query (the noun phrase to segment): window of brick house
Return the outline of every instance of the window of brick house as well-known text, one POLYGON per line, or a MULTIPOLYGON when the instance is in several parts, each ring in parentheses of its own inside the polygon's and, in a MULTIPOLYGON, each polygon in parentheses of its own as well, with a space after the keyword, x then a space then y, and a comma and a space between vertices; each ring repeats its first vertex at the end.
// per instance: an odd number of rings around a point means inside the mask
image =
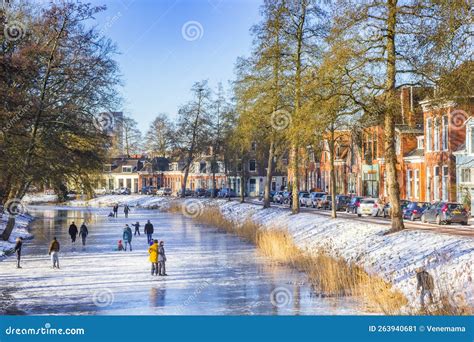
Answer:
POLYGON ((447 116, 443 116, 442 121, 442 150, 447 150, 448 148, 448 118, 447 116))
POLYGON ((251 172, 255 172, 256 170, 256 160, 250 160, 249 163, 249 171, 251 172))
POLYGON ((424 145, 424 136, 418 136, 417 139, 417 149, 423 149, 424 145))
POLYGON ((417 169, 415 170, 414 171, 414 192, 413 197, 417 199, 420 197, 419 195, 420 183, 419 185, 420 180, 419 175, 419 170, 417 169))
POLYGON ((426 121, 426 134, 425 132, 426 140, 426 149, 427 151, 431 151, 432 145, 432 132, 431 134, 432 126, 432 119, 430 118, 429 117, 426 121))
POLYGON ((437 201, 440 199, 439 194, 439 173, 439 166, 435 166, 434 169, 433 186, 433 190, 434 200, 437 201))
POLYGON ((440 149, 440 140, 439 142, 440 134, 439 120, 437 119, 435 119, 434 124, 434 129, 433 146, 433 150, 435 151, 439 151, 440 149))

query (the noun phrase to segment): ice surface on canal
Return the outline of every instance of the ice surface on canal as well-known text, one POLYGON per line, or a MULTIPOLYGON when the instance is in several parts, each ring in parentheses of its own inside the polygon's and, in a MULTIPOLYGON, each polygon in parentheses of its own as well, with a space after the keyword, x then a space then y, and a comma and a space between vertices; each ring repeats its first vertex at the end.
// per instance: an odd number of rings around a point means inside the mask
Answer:
POLYGON ((352 314, 357 313, 357 303, 350 299, 319 298, 306 283, 306 275, 285 267, 274 265, 257 253, 254 246, 234 236, 222 233, 213 228, 200 225, 181 215, 162 213, 152 210, 133 210, 129 217, 108 218, 104 209, 37 207, 31 213, 40 217, 33 224, 34 239, 24 243, 22 269, 16 270, 14 257, 0 263, 0 278, 2 285, 0 292, 0 310, 5 314, 101 314, 124 315, 142 314, 151 315, 228 315, 263 314, 267 315, 352 314), (147 219, 151 220, 155 228, 154 238, 165 241, 168 277, 151 276, 147 250, 146 236, 142 232, 147 219), (123 225, 140 221, 142 235, 132 237, 133 252, 114 252, 118 240, 122 239, 123 225), (69 224, 74 220, 78 228, 85 219, 90 230, 86 248, 82 248, 79 239, 73 248, 67 232, 69 224), (61 270, 53 270, 47 253, 49 242, 56 235, 61 244, 60 260, 61 270))

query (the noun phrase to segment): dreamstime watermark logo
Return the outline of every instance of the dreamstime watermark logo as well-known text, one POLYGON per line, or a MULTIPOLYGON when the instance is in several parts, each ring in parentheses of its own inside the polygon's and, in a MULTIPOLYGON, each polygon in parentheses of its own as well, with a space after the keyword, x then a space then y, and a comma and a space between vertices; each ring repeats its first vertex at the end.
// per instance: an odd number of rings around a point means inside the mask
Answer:
POLYGON ((119 11, 112 17, 107 17, 107 18, 104 24, 100 30, 99 33, 101 36, 106 34, 118 20, 122 17, 122 13, 119 11))
POLYGON ((106 307, 112 305, 114 301, 114 293, 109 289, 99 289, 95 291, 94 292, 92 298, 93 303, 98 307, 106 307))
POLYGON ((112 130, 114 126, 114 118, 112 113, 108 112, 103 112, 105 113, 101 113, 97 116, 94 116, 93 123, 97 130, 104 132, 106 132, 112 130))
POLYGON ((290 126, 292 122, 292 118, 290 113, 288 111, 282 110, 278 110, 274 112, 273 112, 271 116, 271 126, 276 130, 280 131, 286 129, 290 126))
POLYGON ((185 202, 182 206, 182 211, 183 215, 184 215, 191 218, 196 218, 202 215, 204 208, 204 206, 202 202, 196 199, 190 199, 185 201, 185 202))
POLYGON ((19 199, 18 198, 14 198, 7 201, 4 206, 4 211, 6 211, 9 215, 16 216, 21 215, 26 213, 27 211, 26 205, 19 199))
POLYGON ((292 301, 293 300, 291 292, 286 288, 284 287, 277 287, 271 292, 270 296, 270 300, 273 306, 280 308, 288 306, 292 301))
POLYGON ((469 117, 469 115, 463 110, 458 109, 451 112, 451 120, 452 128, 455 129, 461 129, 464 125, 466 121, 469 117))
POLYGON ((191 295, 189 295, 183 303, 177 308, 176 313, 177 314, 182 314, 185 312, 185 308, 195 303, 196 303, 197 299, 201 296, 202 292, 206 290, 206 289, 212 284, 207 281, 204 281, 201 285, 196 288, 191 295))
POLYGON ((16 20, 12 20, 14 21, 9 21, 5 24, 4 31, 4 35, 6 40, 10 42, 15 42, 25 37, 26 31, 26 27, 23 22, 16 20))
POLYGON ((204 34, 204 29, 201 23, 197 21, 189 21, 184 24, 183 25, 181 30, 182 36, 185 40, 190 41, 194 41, 198 40, 202 38, 204 34))

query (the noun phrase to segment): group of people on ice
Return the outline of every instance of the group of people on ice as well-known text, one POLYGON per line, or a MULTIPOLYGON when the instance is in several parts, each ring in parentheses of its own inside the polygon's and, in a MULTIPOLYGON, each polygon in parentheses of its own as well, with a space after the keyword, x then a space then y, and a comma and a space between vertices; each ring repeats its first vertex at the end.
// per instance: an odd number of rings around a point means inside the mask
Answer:
MULTIPOLYGON (((140 236, 140 224, 138 221, 132 225, 135 229, 132 234, 132 230, 128 224, 126 224, 123 230, 122 240, 118 240, 118 251, 126 251, 128 245, 131 252, 132 250, 132 237, 137 235, 140 236)), ((147 239, 149 246, 153 240, 152 236, 154 232, 154 228, 152 223, 148 220, 144 227, 144 233, 147 235, 147 239)))
MULTIPOLYGON (((153 240, 154 227, 152 223, 148 220, 144 227, 144 233, 146 234, 149 247, 148 251, 149 255, 149 259, 152 265, 151 275, 167 276, 165 262, 166 262, 166 258, 164 246, 164 241, 153 240)), ((124 243, 119 239, 117 251, 127 251, 127 247, 132 252, 132 236, 140 235, 140 223, 137 221, 136 223, 131 225, 135 228, 134 233, 128 224, 126 224, 123 230, 122 238, 124 243)), ((71 243, 75 245, 78 234, 81 238, 83 247, 86 245, 86 241, 89 231, 85 223, 82 224, 79 229, 73 221, 68 229, 68 233, 71 239, 71 243)), ((54 237, 49 246, 48 253, 51 257, 52 267, 59 269, 59 258, 60 244, 56 237, 54 237)), ((14 250, 17 256, 17 268, 22 268, 20 264, 21 260, 21 255, 23 243, 23 238, 17 238, 14 250)), ((127 218, 130 211, 129 205, 125 205, 124 209, 125 217, 127 218)), ((117 203, 113 208, 113 216, 117 218, 118 208, 117 203)))
MULTIPOLYGON (((112 211, 109 215, 109 217, 118 217, 118 213, 119 205, 117 204, 115 204, 112 209, 112 211)), ((128 218, 128 215, 130 211, 131 211, 129 206, 127 205, 129 204, 125 204, 124 206, 124 210, 123 211, 125 215, 125 218, 128 218)))
MULTIPOLYGON (((164 241, 159 241, 153 238, 154 228, 152 223, 148 220, 144 227, 144 232, 147 236, 147 240, 150 247, 149 247, 148 251, 149 255, 149 259, 152 265, 151 270, 151 275, 167 276, 166 271, 166 258, 164 246, 164 241)), ((132 225, 135 229, 133 234, 132 230, 128 224, 125 225, 123 232, 123 244, 121 239, 118 242, 118 251, 127 251, 127 247, 129 246, 129 250, 132 251, 132 237, 137 235, 140 236, 140 224, 138 221, 132 225)))
POLYGON ((82 239, 82 245, 85 246, 86 244, 86 239, 88 235, 89 234, 88 229, 84 222, 81 226, 79 230, 78 229, 74 222, 72 222, 72 223, 69 227, 68 231, 71 238, 72 245, 73 244, 75 244, 77 235, 79 235, 82 239))

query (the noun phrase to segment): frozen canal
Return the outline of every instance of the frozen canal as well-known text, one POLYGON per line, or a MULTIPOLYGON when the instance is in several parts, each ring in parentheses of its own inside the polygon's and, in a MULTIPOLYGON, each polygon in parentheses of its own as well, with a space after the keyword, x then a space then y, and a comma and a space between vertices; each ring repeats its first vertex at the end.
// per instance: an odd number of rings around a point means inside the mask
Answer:
POLYGON ((196 223, 182 215, 163 213, 153 210, 133 210, 126 220, 121 211, 118 218, 107 218, 108 209, 67 208, 55 207, 34 207, 29 210, 38 218, 31 227, 35 238, 24 243, 22 269, 16 269, 14 256, 0 263, 0 314, 82 314, 139 315, 299 315, 352 314, 359 313, 357 302, 349 299, 320 298, 307 284, 305 275, 294 270, 273 264, 267 259, 259 255, 254 246, 236 237, 196 223), (154 238, 164 240, 167 254, 167 277, 150 276, 146 237, 143 233, 143 226, 149 218, 155 226, 154 238), (133 252, 115 252, 117 241, 122 239, 123 225, 140 221, 142 235, 132 238, 133 252), (73 248, 67 231, 70 223, 74 220, 78 228, 85 219, 90 233, 84 249, 78 240, 73 248), (53 236, 57 236, 61 244, 60 260, 61 270, 52 269, 48 254, 48 246, 53 236))

